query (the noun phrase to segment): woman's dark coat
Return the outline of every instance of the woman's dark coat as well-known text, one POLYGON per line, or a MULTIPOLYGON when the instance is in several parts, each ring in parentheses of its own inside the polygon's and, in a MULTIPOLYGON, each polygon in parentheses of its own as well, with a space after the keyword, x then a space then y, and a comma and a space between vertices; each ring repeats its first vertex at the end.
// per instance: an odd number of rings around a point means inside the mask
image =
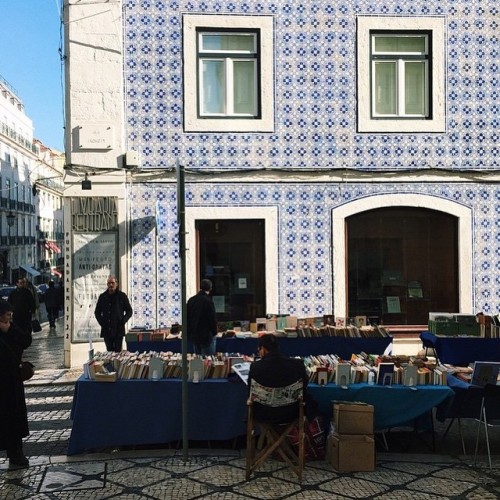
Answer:
POLYGON ((6 333, 0 332, 0 449, 4 450, 13 446, 29 434, 27 411, 25 399, 24 386, 20 373, 19 366, 22 356, 23 350, 31 345, 32 338, 30 333, 21 329, 16 324, 12 324, 6 333))

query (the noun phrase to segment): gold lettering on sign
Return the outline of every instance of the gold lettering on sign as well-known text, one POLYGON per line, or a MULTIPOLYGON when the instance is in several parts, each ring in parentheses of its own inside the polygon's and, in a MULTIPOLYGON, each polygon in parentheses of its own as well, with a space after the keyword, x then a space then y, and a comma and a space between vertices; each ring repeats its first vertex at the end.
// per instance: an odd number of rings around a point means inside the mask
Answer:
POLYGON ((98 232, 116 230, 118 229, 118 221, 117 198, 109 198, 99 197, 93 198, 87 197, 71 198, 71 219, 73 231, 92 232, 98 232))

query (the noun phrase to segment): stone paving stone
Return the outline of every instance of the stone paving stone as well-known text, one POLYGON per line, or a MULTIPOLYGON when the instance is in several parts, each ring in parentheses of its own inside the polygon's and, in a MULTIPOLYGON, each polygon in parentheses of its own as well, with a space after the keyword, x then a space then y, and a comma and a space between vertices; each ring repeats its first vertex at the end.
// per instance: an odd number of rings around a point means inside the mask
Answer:
POLYGON ((54 465, 47 468, 39 490, 41 492, 49 492, 97 489, 105 487, 106 473, 106 463, 80 463, 82 464, 64 465, 54 465))
POLYGON ((349 498, 372 498, 376 495, 384 493, 390 489, 387 486, 358 478, 343 476, 319 485, 319 489, 330 492, 347 496, 349 498))
POLYGON ((474 483, 470 482, 445 479, 443 479, 433 476, 419 479, 406 485, 408 489, 420 492, 426 492, 432 494, 438 494, 444 496, 452 496, 465 495, 475 487, 474 483))

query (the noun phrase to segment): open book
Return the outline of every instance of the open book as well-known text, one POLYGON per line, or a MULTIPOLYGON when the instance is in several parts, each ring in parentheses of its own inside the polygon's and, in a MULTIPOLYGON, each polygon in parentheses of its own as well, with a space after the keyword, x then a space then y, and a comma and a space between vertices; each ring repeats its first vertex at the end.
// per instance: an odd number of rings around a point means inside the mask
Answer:
POLYGON ((243 382, 248 385, 248 378, 251 362, 243 362, 241 363, 237 363, 232 365, 232 370, 240 377, 243 382))

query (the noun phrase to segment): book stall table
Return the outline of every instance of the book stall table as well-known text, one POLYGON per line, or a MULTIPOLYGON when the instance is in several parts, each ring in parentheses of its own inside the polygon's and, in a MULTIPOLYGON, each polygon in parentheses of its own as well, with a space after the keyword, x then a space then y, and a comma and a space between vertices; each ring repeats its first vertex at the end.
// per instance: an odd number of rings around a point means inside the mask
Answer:
MULTIPOLYGON (((81 377, 76 383, 71 416, 73 423, 67 453, 71 455, 105 447, 162 444, 182 439, 182 404, 181 389, 182 383, 180 379, 142 380, 122 380, 112 383, 97 382, 81 377)), ((308 390, 319 405, 319 412, 331 420, 333 400, 364 401, 375 406, 375 428, 383 430, 401 425, 430 411, 433 407, 451 402, 454 393, 448 386, 418 386, 417 391, 403 386, 370 386, 366 384, 354 384, 345 389, 335 385, 319 386, 311 383, 308 390)), ((228 440, 246 433, 247 408, 246 403, 248 387, 242 382, 230 382, 226 379, 210 379, 197 383, 189 383, 188 390, 188 439, 193 440, 228 440)))
MULTIPOLYGON (((160 444, 182 439, 182 400, 181 391, 182 381, 178 379, 163 379, 155 381, 143 379, 133 380, 120 380, 112 383, 98 382, 81 377, 76 383, 71 414, 73 422, 67 453, 71 455, 98 448, 134 445, 160 444)), ((246 433, 246 386, 242 383, 233 383, 223 379, 210 379, 195 384, 190 382, 188 392, 188 423, 190 440, 226 440, 246 433)))
POLYGON ((309 385, 308 390, 313 399, 318 402, 320 413, 331 421, 333 408, 333 401, 360 401, 374 406, 374 431, 382 431, 396 427, 405 426, 419 417, 427 415, 435 407, 443 407, 445 412, 452 402, 454 397, 454 391, 447 386, 431 385, 422 385, 412 388, 401 385, 384 386, 363 383, 350 385, 345 389, 332 383, 322 387, 316 384, 309 385))
MULTIPOLYGON (((328 354, 336 354, 345 359, 350 359, 351 354, 365 352, 369 354, 383 354, 386 349, 392 342, 392 337, 370 338, 333 337, 279 338, 280 351, 284 354, 290 356, 299 356, 304 357, 309 355, 328 354)), ((250 355, 256 354, 258 338, 245 338, 223 337, 217 339, 216 352, 231 353, 236 353, 250 355)), ((143 352, 154 351, 165 352, 169 351, 177 353, 182 352, 181 339, 162 341, 149 341, 127 342, 127 350, 131 352, 143 352)), ((190 352, 193 352, 191 344, 189 343, 190 352)))
POLYGON ((500 339, 496 338, 468 337, 445 337, 437 336, 427 331, 420 334, 420 338, 425 345, 434 348, 438 359, 442 363, 457 365, 463 365, 479 361, 500 361, 500 339))

